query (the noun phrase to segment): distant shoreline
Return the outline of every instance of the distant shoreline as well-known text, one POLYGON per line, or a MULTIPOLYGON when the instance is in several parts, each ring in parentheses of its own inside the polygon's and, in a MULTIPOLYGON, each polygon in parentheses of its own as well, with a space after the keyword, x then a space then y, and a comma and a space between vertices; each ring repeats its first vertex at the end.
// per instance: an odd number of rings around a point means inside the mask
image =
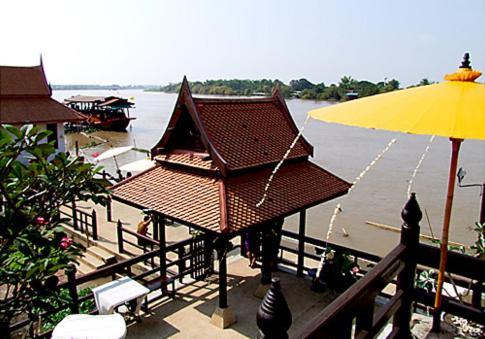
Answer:
POLYGON ((52 90, 57 90, 55 91, 64 90, 127 90, 140 89, 144 90, 155 87, 154 85, 129 85, 123 86, 114 84, 112 85, 89 85, 91 84, 83 85, 76 85, 68 84, 66 85, 51 85, 52 90))

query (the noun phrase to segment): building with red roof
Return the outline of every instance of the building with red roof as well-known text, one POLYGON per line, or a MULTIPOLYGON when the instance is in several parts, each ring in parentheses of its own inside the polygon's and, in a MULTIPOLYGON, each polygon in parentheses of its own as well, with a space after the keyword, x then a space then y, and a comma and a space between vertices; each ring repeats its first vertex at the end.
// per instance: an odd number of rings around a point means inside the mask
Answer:
MULTIPOLYGON (((264 203, 257 205, 263 196, 267 182, 273 170, 285 154, 299 132, 277 87, 269 98, 230 99, 224 98, 192 98, 188 82, 184 78, 174 110, 167 127, 159 142, 151 150, 152 158, 158 163, 155 167, 112 186, 112 195, 114 199, 140 209, 149 209, 159 216, 157 229, 161 229, 160 246, 165 247, 164 222, 167 218, 196 229, 215 239, 213 243, 219 255, 219 306, 213 317, 213 322, 224 328, 234 320, 227 304, 226 278, 226 245, 229 239, 244 234, 249 230, 257 230, 263 234, 262 284, 269 284, 271 277, 266 247, 264 239, 274 225, 282 222, 284 217, 300 212, 300 233, 303 239, 305 231, 305 210, 311 207, 346 194, 350 184, 308 160, 313 154, 313 147, 301 136, 271 182, 264 203)), ((298 272, 303 273, 303 244, 299 257, 298 272)))
POLYGON ((217 233, 239 233, 245 229, 287 216, 345 194, 349 187, 348 183, 308 160, 313 153, 313 147, 301 136, 274 178, 268 192, 266 200, 260 207, 256 207, 257 202, 262 198, 267 181, 274 167, 282 158, 297 134, 298 130, 279 91, 275 90, 271 98, 233 99, 193 98, 186 79, 184 79, 175 108, 164 134, 150 152, 157 163, 156 167, 113 186, 113 198, 139 208, 154 210, 169 218, 202 230, 217 233))
POLYGON ((33 124, 43 129, 49 130, 53 133, 48 137, 48 141, 55 141, 56 148, 60 151, 65 151, 64 130, 64 122, 74 122, 83 120, 85 118, 75 111, 65 106, 52 98, 52 91, 47 81, 41 59, 40 65, 29 67, 5 66, 0 66, 0 124, 8 124, 16 126, 20 126, 28 124, 33 124))

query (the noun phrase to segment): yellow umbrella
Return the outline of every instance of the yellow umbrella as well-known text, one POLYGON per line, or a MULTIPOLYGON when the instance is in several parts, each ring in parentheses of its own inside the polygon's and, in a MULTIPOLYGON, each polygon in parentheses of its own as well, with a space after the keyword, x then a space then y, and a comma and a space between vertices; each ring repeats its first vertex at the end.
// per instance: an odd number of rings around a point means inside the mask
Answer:
POLYGON ((485 139, 485 85, 473 81, 482 74, 470 68, 469 53, 466 53, 462 64, 457 72, 444 77, 447 82, 397 91, 351 101, 310 111, 309 115, 314 118, 328 122, 354 126, 395 131, 416 134, 424 134, 449 137, 452 143, 452 155, 450 167, 448 188, 442 232, 440 264, 435 303, 435 314, 439 315, 441 308, 441 294, 447 257, 448 236, 455 182, 458 154, 461 143, 465 138, 480 139, 485 139))

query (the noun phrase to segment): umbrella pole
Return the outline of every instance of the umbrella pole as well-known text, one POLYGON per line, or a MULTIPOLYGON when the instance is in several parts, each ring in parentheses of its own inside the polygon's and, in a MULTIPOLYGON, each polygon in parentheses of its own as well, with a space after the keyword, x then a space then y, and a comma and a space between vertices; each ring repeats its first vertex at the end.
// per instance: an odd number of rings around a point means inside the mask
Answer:
POLYGON ((455 183, 457 168, 458 156, 461 143, 464 139, 450 138, 452 145, 452 152, 449 175, 448 188, 444 217, 441 240, 440 261, 438 279, 434 304, 433 325, 433 332, 439 332, 440 328, 441 300, 442 298, 442 290, 447 260, 449 226, 451 218, 451 214, 454 192, 455 183))

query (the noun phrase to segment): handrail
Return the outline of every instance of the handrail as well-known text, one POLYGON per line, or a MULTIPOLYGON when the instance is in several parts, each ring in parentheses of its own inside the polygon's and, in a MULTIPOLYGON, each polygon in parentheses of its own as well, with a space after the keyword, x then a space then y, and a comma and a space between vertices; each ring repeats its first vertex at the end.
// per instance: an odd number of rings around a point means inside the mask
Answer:
MULTIPOLYGON (((337 335, 342 324, 348 324, 370 305, 374 306, 374 300, 378 293, 403 269, 404 265, 402 261, 406 248, 405 246, 401 244, 397 246, 367 274, 353 285, 316 316, 312 322, 305 327, 304 331, 298 334, 296 338, 319 338, 328 337, 330 333, 337 335)), ((391 315, 385 314, 380 317, 387 316, 391 315)))

